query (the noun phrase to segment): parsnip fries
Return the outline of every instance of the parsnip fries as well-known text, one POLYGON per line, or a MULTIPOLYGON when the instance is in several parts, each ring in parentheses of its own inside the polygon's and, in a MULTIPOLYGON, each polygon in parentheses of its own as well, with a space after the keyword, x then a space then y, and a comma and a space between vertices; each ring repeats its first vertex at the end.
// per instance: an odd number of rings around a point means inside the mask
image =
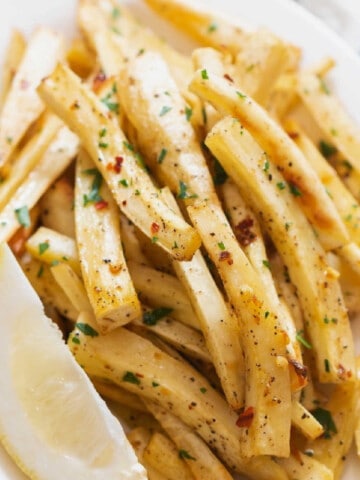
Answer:
POLYGON ((170 74, 168 67, 160 55, 152 52, 145 52, 133 60, 118 81, 118 90, 121 104, 125 110, 130 121, 136 128, 139 145, 142 151, 146 151, 150 166, 162 183, 168 186, 176 196, 187 204, 191 204, 197 201, 207 200, 212 203, 218 203, 212 179, 198 141, 190 122, 192 111, 186 104, 170 74))
POLYGON ((159 403, 195 430, 217 453, 232 469, 244 473, 255 480, 285 480, 286 476, 281 467, 277 466, 269 457, 262 456, 252 459, 244 459, 240 443, 240 430, 237 425, 238 415, 229 409, 223 397, 212 388, 208 381, 187 363, 176 360, 156 347, 152 343, 121 327, 104 336, 98 335, 93 317, 88 314, 83 314, 78 318, 77 327, 69 337, 68 344, 78 361, 89 375, 107 379, 132 392, 159 403), (84 330, 93 334, 84 334, 84 330))
POLYGON ((203 242, 222 279, 227 294, 240 322, 240 333, 244 350, 246 379, 245 398, 245 409, 238 423, 241 429, 242 454, 250 456, 263 454, 285 456, 289 455, 289 428, 291 412, 289 367, 286 358, 287 334, 280 328, 275 314, 272 310, 264 286, 241 249, 221 208, 204 204, 188 207, 189 215, 200 234, 203 242), (212 227, 217 224, 217 231, 212 227))
POLYGON ((308 164, 300 151, 279 125, 268 115, 264 109, 228 80, 218 77, 210 72, 202 70, 197 71, 190 85, 190 89, 204 100, 212 104, 223 113, 232 115, 240 120, 242 124, 254 137, 265 152, 270 155, 273 161, 283 174, 293 195, 299 203, 316 230, 325 249, 331 249, 344 245, 348 240, 347 233, 339 215, 314 171, 308 164))
POLYGON ((233 178, 243 195, 253 207, 262 221, 284 261, 287 267, 291 279, 298 291, 306 322, 306 331, 314 351, 318 375, 321 381, 337 383, 355 379, 354 351, 351 330, 336 273, 326 262, 325 254, 299 207, 287 187, 283 177, 274 167, 270 158, 236 119, 226 118, 216 126, 207 138, 206 144, 222 164, 226 171, 231 172, 233 178))
POLYGON ((107 116, 105 107, 86 86, 81 84, 80 79, 63 65, 58 65, 50 77, 44 80, 38 89, 40 96, 79 136, 92 159, 104 178, 122 211, 154 242, 156 242, 172 256, 180 260, 189 260, 200 245, 200 240, 196 231, 162 202, 146 171, 139 164, 132 147, 114 121, 107 116))
POLYGON ((63 40, 61 36, 46 28, 40 28, 34 32, 24 53, 17 71, 5 100, 0 119, 0 168, 4 166, 9 160, 12 153, 30 126, 38 117, 45 108, 43 104, 36 93, 36 89, 42 78, 51 73, 58 61, 62 60, 63 54, 63 40))
POLYGON ((100 331, 105 333, 136 318, 141 316, 141 308, 125 262, 121 244, 119 209, 106 185, 101 185, 101 175, 85 151, 81 151, 77 159, 76 176, 75 214, 76 224, 76 236, 83 279, 100 331))

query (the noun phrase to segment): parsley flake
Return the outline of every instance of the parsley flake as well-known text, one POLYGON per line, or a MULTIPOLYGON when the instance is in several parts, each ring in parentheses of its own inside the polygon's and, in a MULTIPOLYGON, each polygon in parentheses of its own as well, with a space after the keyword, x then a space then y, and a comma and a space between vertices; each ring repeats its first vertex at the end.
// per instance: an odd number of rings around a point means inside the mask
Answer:
POLYGON ((207 30, 209 32, 207 33, 212 33, 218 29, 218 25, 214 22, 212 22, 209 26, 207 30))
POLYGON ((297 332, 296 336, 296 340, 300 343, 306 348, 308 349, 312 349, 312 345, 305 339, 303 335, 305 331, 301 330, 297 332))
POLYGON ((163 148, 162 149, 158 157, 157 162, 158 164, 162 164, 167 154, 167 149, 163 148))
POLYGON ((45 242, 43 242, 38 245, 38 250, 40 255, 42 255, 47 249, 48 251, 49 246, 49 242, 47 241, 45 242))
POLYGON ((236 91, 237 96, 242 99, 248 98, 247 97, 247 96, 239 91, 236 91))
POLYGON ((172 107, 168 106, 163 106, 159 114, 160 118, 161 117, 165 115, 172 110, 172 107))
POLYGON ((191 118, 193 114, 193 112, 192 108, 191 108, 187 106, 185 108, 185 112, 186 120, 189 121, 190 121, 191 118))
POLYGON ((95 337, 99 335, 97 331, 90 325, 86 323, 76 323, 75 326, 79 330, 86 336, 95 337))
POLYGON ((223 251, 226 249, 226 248, 223 242, 219 242, 218 245, 219 249, 223 251))
POLYGON ((333 145, 323 140, 320 140, 319 144, 319 148, 322 155, 326 158, 328 158, 337 153, 337 148, 333 145))
POLYGON ((204 70, 201 70, 201 75, 202 79, 207 80, 209 79, 207 70, 206 69, 202 69, 204 70))
POLYGON ((21 226, 25 227, 29 227, 31 222, 30 219, 29 211, 27 206, 23 206, 23 207, 18 208, 14 211, 18 222, 21 226))
POLYGON ((180 199, 186 199, 197 198, 197 194, 192 194, 190 195, 187 191, 187 186, 184 182, 180 181, 179 184, 179 192, 177 196, 180 199))
POLYGON ((143 316, 143 323, 147 325, 152 326, 156 325, 158 321, 164 317, 169 315, 173 310, 172 308, 164 307, 160 307, 155 309, 154 310, 145 312, 143 316))
POLYGON ((87 175, 90 175, 94 177, 89 194, 87 194, 83 195, 83 206, 87 206, 88 204, 95 203, 101 201, 102 201, 102 197, 100 195, 100 190, 102 183, 102 178, 101 174, 98 169, 94 168, 93 169, 89 169, 84 171, 83 173, 87 175))
POLYGON ((338 433, 336 425, 332 417, 332 415, 330 411, 319 407, 314 410, 311 411, 312 415, 317 419, 319 423, 323 426, 324 430, 323 437, 326 439, 330 439, 332 435, 338 433))
POLYGON ((125 383, 126 382, 138 385, 141 383, 140 380, 133 372, 128 371, 123 375, 122 379, 125 383))
POLYGON ((179 458, 184 459, 191 460, 195 460, 197 459, 190 455, 188 451, 181 449, 180 449, 178 453, 179 457, 179 458))

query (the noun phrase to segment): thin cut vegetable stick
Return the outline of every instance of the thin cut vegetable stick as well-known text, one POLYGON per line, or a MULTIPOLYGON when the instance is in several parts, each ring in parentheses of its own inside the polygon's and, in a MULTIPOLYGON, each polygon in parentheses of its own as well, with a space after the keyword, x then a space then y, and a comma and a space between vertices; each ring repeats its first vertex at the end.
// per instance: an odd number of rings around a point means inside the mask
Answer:
POLYGON ((146 0, 147 4, 164 18, 205 46, 210 46, 222 50, 227 50, 235 56, 241 48, 246 34, 240 26, 233 18, 227 18, 221 14, 216 12, 210 12, 206 9, 187 0, 146 0))
POLYGON ((178 451, 175 444, 165 435, 159 432, 154 432, 150 440, 143 453, 143 460, 160 472, 169 480, 194 480, 194 476, 192 475, 191 471, 181 455, 178 451))
POLYGON ((213 203, 218 202, 214 186, 202 152, 193 129, 189 121, 190 113, 164 61, 158 53, 146 52, 130 63, 126 71, 118 79, 118 90, 121 103, 125 110, 128 117, 137 130, 140 149, 145 153, 150 165, 151 170, 156 172, 161 182, 169 186, 174 193, 188 205, 205 199, 213 203))
POLYGON ((6 206, 0 213, 0 241, 7 241, 18 229, 27 220, 24 214, 32 208, 51 185, 63 172, 68 166, 78 151, 79 142, 77 137, 65 127, 62 127, 38 164, 19 187, 11 198, 6 206))
POLYGON ((334 476, 332 471, 327 466, 313 458, 297 450, 296 454, 292 454, 288 459, 280 459, 276 461, 285 469, 289 476, 289 478, 293 478, 299 480, 334 480, 334 476))
POLYGON ((26 48, 26 41, 23 35, 19 30, 13 29, 11 35, 7 48, 5 53, 4 60, 2 67, 2 72, 0 84, 0 113, 2 108, 5 101, 7 95, 11 87, 12 82, 22 58, 26 48))
POLYGON ((98 392, 105 398, 120 404, 142 412, 146 410, 145 406, 142 400, 136 395, 123 389, 119 386, 107 381, 94 377, 90 379, 98 392))
POLYGON ((336 147, 338 151, 342 153, 348 162, 358 171, 360 170, 360 131, 353 121, 343 108, 339 101, 330 91, 322 79, 320 79, 311 73, 304 72, 299 75, 298 84, 298 93, 304 103, 319 125, 322 130, 336 147))
POLYGON ((233 478, 224 466, 205 443, 196 433, 177 417, 151 400, 146 399, 145 404, 148 410, 154 415, 166 432, 178 447, 179 451, 184 452, 183 456, 193 474, 197 480, 230 480, 233 478), (184 455, 186 451, 188 455, 184 455))
POLYGON ((226 171, 230 173, 245 198, 252 206, 262 221, 289 270, 290 277, 298 291, 306 322, 305 327, 311 343, 314 348, 318 376, 321 381, 338 383, 355 380, 354 346, 350 325, 336 273, 327 263, 325 253, 307 222, 292 193, 288 190, 281 174, 270 163, 268 157, 247 131, 235 119, 227 118, 218 124, 207 138, 206 144, 222 164, 226 171))
MULTIPOLYGON (((209 351, 227 400, 234 410, 244 407, 245 379, 245 369, 238 320, 231 307, 225 301, 209 271, 201 252, 196 252, 191 262, 173 262, 174 270, 185 288, 198 318, 209 351)), ((179 212, 179 208, 169 190, 164 188, 161 193, 170 207, 179 212)))
POLYGON ((158 192, 144 168, 139 164, 139 160, 120 129, 113 120, 106 115, 105 107, 86 86, 81 84, 80 79, 66 67, 59 64, 51 76, 44 80, 38 89, 40 95, 51 107, 80 137, 86 149, 103 176, 122 211, 147 235, 175 258, 182 260, 189 260, 200 245, 200 240, 196 231, 170 209, 159 199, 158 192), (104 131, 106 138, 102 137, 104 131))
MULTIPOLYGON (((85 151, 81 150, 77 160, 75 179, 75 203, 76 237, 79 256, 84 284, 101 333, 107 333, 111 330, 132 321, 141 315, 141 307, 126 264, 121 243, 119 210, 106 184, 102 185, 102 177, 85 151)), ((101 141, 108 141, 105 134, 101 141)))
POLYGON ((265 455, 289 456, 290 419, 291 415, 290 382, 288 363, 286 359, 286 351, 287 335, 281 330, 274 311, 272 311, 265 287, 240 247, 224 214, 220 207, 199 204, 188 207, 189 216, 198 230, 207 251, 218 270, 230 301, 240 321, 240 333, 244 350, 246 375, 245 409, 238 423, 241 428, 241 446, 244 456, 265 455))
POLYGON ((60 61, 63 55, 63 40, 61 36, 46 28, 40 28, 35 31, 30 40, 13 81, 1 113, 0 122, 0 167, 3 167, 8 161, 15 148, 31 124, 35 121, 45 108, 44 105, 36 93, 36 88, 42 79, 52 71, 58 61, 60 61))
POLYGON ((67 262, 74 270, 78 274, 80 274, 80 266, 77 246, 75 240, 50 229, 41 226, 29 239, 26 244, 26 248, 33 257, 48 264, 53 265, 62 262, 67 262))
POLYGON ((14 160, 9 168, 6 176, 0 187, 0 211, 4 208, 16 190, 27 177, 45 153, 56 134, 63 124, 57 117, 51 114, 47 113, 39 124, 39 129, 30 139, 19 153, 15 156, 14 160))
POLYGON ((93 312, 92 308, 83 283, 79 276, 75 272, 68 263, 60 263, 50 267, 50 271, 58 284, 64 292, 76 310, 80 312, 85 311, 93 312))
POLYGON ((206 347, 203 335, 198 331, 186 325, 171 318, 171 311, 160 318, 150 308, 143 307, 144 315, 140 318, 135 319, 132 323, 153 332, 165 341, 181 352, 195 358, 211 363, 212 359, 206 347))
POLYGON ((175 319, 196 329, 199 329, 199 322, 195 313, 191 305, 187 294, 180 282, 176 277, 154 269, 154 268, 131 261, 128 261, 128 266, 133 282, 142 302, 156 308, 166 308, 171 309, 171 316, 175 319))
POLYGON ((22 269, 44 304, 55 307, 60 314, 74 322, 76 321, 79 315, 79 311, 73 305, 63 291, 58 285, 50 271, 49 266, 38 261, 32 258, 30 259, 23 258, 25 259, 21 262, 22 269))
POLYGON ((302 404, 295 400, 293 400, 292 405, 292 425, 296 428, 301 432, 308 438, 312 440, 316 439, 324 433, 324 429, 320 422, 305 408, 302 404))
POLYGON ((220 457, 234 470, 245 473, 251 478, 258 480, 284 480, 286 477, 281 467, 275 465, 270 458, 264 456, 245 460, 242 455, 239 440, 239 430, 236 425, 237 415, 228 408, 226 402, 210 385, 204 377, 186 363, 175 360, 157 348, 148 341, 121 327, 104 336, 94 334, 90 336, 83 333, 84 329, 92 331, 95 319, 87 314, 82 314, 77 324, 78 326, 69 337, 68 344, 77 360, 89 374, 108 379, 132 392, 160 403, 163 407, 168 408, 201 435, 217 452, 220 457), (75 335, 80 342, 72 342, 75 335))
POLYGON ((348 235, 338 213, 320 182, 313 169, 308 165, 301 152, 276 122, 256 103, 224 78, 220 78, 210 72, 198 71, 191 82, 190 89, 205 100, 210 102, 221 111, 233 115, 241 121, 244 127, 248 129, 265 151, 271 156, 272 160, 282 172, 289 185, 294 196, 301 205, 307 216, 317 231, 324 247, 330 249, 346 244, 348 240, 348 235))
POLYGON ((121 236, 123 240, 125 257, 127 261, 131 260, 145 265, 149 265, 151 263, 149 261, 142 251, 140 243, 136 235, 135 227, 131 221, 126 218, 123 214, 120 214, 121 232, 121 236))

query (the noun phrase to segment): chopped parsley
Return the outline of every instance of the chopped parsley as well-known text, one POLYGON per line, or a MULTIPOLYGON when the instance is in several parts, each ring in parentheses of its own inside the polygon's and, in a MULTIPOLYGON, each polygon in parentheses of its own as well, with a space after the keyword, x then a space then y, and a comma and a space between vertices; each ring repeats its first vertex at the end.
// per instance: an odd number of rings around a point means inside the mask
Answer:
POLYGON ((193 114, 193 112, 192 108, 191 108, 187 106, 185 108, 185 112, 186 120, 189 121, 190 121, 191 118, 193 114))
POLYGON ((329 373, 330 371, 330 363, 328 359, 324 359, 324 367, 326 372, 329 373))
POLYGON ((100 148, 104 149, 108 147, 108 143, 104 142, 99 142, 98 144, 99 148, 100 148))
POLYGON ((114 7, 112 10, 111 15, 112 19, 116 19, 120 16, 121 12, 119 8, 118 7, 114 7))
POLYGON ((187 191, 188 187, 187 186, 184 182, 180 181, 179 184, 179 192, 177 196, 180 199, 186 199, 197 198, 197 194, 192 194, 190 195, 187 191))
POLYGON ((134 152, 135 150, 133 145, 126 141, 123 141, 123 143, 124 147, 130 151, 134 152))
POLYGON ((44 270, 44 265, 41 265, 37 273, 37 278, 41 278, 43 276, 44 270))
POLYGON ((248 98, 247 97, 247 96, 239 91, 236 91, 237 96, 242 99, 248 98))
POLYGON ((326 158, 328 158, 337 153, 337 148, 333 145, 323 140, 320 140, 319 144, 319 148, 322 155, 326 158))
POLYGON ((95 337, 99 335, 97 331, 90 325, 86 323, 82 323, 80 322, 81 323, 76 323, 75 326, 79 330, 86 336, 95 337))
POLYGON ((302 194, 298 187, 295 184, 289 183, 290 192, 296 197, 298 197, 302 196, 302 194))
POLYGON ((42 255, 47 249, 48 251, 49 246, 49 242, 47 241, 45 242, 43 242, 38 245, 38 250, 40 255, 42 255))
POLYGON ((218 245, 219 249, 223 251, 226 249, 226 248, 223 242, 219 242, 218 245))
POLYGON ((75 334, 72 338, 72 342, 76 344, 80 344, 80 340, 75 334))
POLYGON ((284 190, 286 187, 286 186, 285 182, 281 181, 276 184, 278 189, 280 190, 284 190))
POLYGON ((159 114, 160 118, 161 117, 165 115, 172 110, 172 107, 168 106, 163 106, 159 114))
POLYGON ((296 336, 296 340, 300 343, 306 348, 308 349, 312 349, 312 345, 305 339, 303 335, 305 331, 301 330, 297 332, 296 336))
POLYGON ((162 149, 158 157, 157 162, 158 164, 162 164, 167 154, 167 149, 163 148, 162 149))
POLYGON ((201 70, 201 75, 202 79, 207 80, 209 79, 208 74, 206 69, 202 69, 204 70, 201 70))
POLYGON ((207 115, 206 108, 204 107, 202 107, 202 117, 204 125, 208 124, 207 123, 207 115))
POLYGON ((190 455, 188 451, 181 449, 180 449, 178 453, 179 457, 179 458, 184 459, 191 460, 195 460, 197 459, 190 455))
POLYGON ((129 183, 128 183, 127 179, 120 179, 118 183, 124 187, 126 188, 129 187, 129 183))
POLYGON ((158 321, 164 317, 169 315, 173 310, 172 308, 164 307, 160 307, 155 309, 154 310, 145 312, 143 316, 143 323, 147 325, 152 326, 156 325, 158 321))
POLYGON ((101 138, 105 137, 107 133, 107 129, 106 128, 102 128, 99 132, 99 137, 101 138))
POLYGON ((154 244, 158 242, 159 238, 157 236, 153 236, 151 239, 151 242, 154 244))
POLYGON ((123 375, 122 379, 125 383, 126 382, 138 385, 141 383, 139 378, 133 373, 129 371, 128 371, 123 375))
POLYGON ((209 32, 207 33, 212 33, 218 29, 218 25, 214 22, 212 22, 209 26, 207 30, 209 32))
POLYGON ((268 172, 270 167, 270 163, 268 159, 266 157, 266 159, 263 166, 263 170, 264 172, 268 172))
POLYGON ((116 114, 119 114, 119 110, 120 110, 118 102, 111 101, 112 93, 110 93, 101 99, 100 100, 110 111, 116 114))
POLYGON ((154 381, 152 381, 152 387, 156 388, 156 387, 160 386, 160 384, 154 381))
POLYGON ((87 206, 87 205, 92 203, 96 203, 103 200, 99 193, 102 183, 102 178, 101 174, 98 169, 94 168, 93 169, 89 169, 84 171, 85 175, 90 175, 94 177, 93 181, 91 185, 90 192, 87 194, 83 195, 83 206, 87 206))
POLYGON ((269 269, 270 269, 270 263, 269 261, 265 259, 265 260, 262 261, 263 266, 269 269))
POLYGON ((320 81, 320 88, 322 92, 328 95, 330 94, 330 91, 328 87, 323 79, 318 80, 320 81))
POLYGON ((200 390, 201 393, 205 394, 207 391, 208 390, 204 387, 201 387, 200 390))
POLYGON ((324 430, 323 437, 323 438, 328 439, 330 439, 332 435, 338 433, 337 428, 333 419, 332 416, 331 412, 327 410, 320 407, 316 408, 316 409, 311 411, 312 414, 318 421, 322 426, 324 430))
POLYGON ((23 206, 23 207, 18 208, 14 211, 18 222, 21 226, 25 227, 29 227, 31 222, 30 219, 29 211, 27 206, 23 206))

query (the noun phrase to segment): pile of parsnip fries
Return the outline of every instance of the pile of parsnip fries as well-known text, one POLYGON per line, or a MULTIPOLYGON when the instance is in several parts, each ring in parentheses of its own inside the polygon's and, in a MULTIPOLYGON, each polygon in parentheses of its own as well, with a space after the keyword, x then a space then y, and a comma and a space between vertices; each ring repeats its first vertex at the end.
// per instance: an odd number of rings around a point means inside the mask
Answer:
POLYGON ((185 56, 135 19, 127 7, 112 0, 78 0, 79 37, 66 49, 62 36, 45 27, 36 29, 27 43, 21 33, 13 31, 3 69, 0 97, 0 241, 8 241, 45 306, 47 314, 60 326, 75 357, 93 381, 100 394, 116 405, 121 419, 131 425, 127 434, 151 480, 220 480, 240 474, 255 480, 285 480, 338 479, 354 436, 360 453, 359 394, 356 357, 349 318, 360 310, 360 129, 353 123, 326 82, 326 74, 335 64, 328 58, 312 68, 301 67, 301 50, 268 30, 245 31, 234 21, 183 0, 144 0, 152 9, 198 42, 190 56, 185 56))

